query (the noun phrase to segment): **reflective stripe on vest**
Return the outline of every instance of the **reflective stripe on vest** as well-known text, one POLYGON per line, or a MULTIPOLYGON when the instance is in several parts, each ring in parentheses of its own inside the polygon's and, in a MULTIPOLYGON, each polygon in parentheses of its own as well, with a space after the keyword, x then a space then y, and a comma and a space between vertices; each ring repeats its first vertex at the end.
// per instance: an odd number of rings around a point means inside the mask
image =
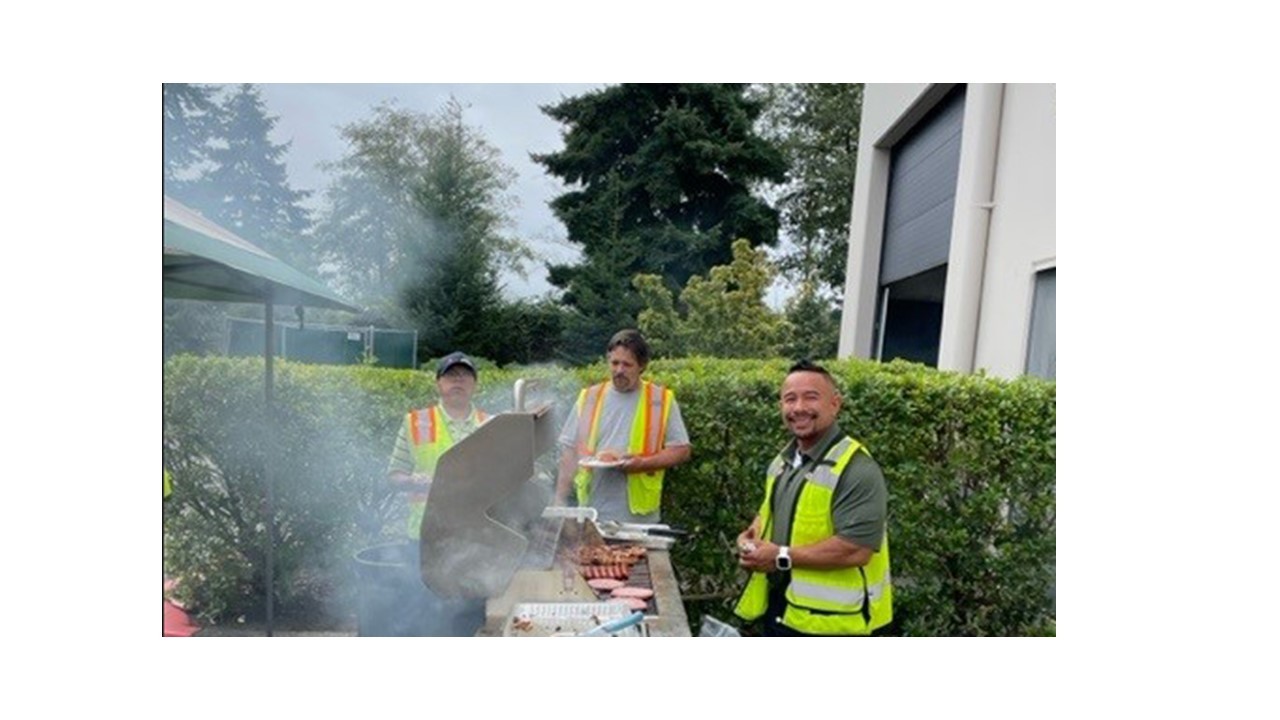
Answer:
POLYGON ((779 477, 783 471, 785 464, 782 458, 778 455, 771 463, 767 471, 767 477, 779 477))
POLYGON ((840 458, 853 446, 853 441, 849 438, 845 438, 834 446, 825 457, 823 462, 813 469, 808 477, 808 481, 833 492, 839 479, 839 474, 834 471, 834 465, 827 462, 831 458, 840 458))
POLYGON ((437 406, 431 406, 423 410, 415 410, 410 413, 410 424, 413 444, 415 447, 426 443, 430 444, 437 442, 437 406))
MULTIPOLYGON (((632 422, 627 452, 634 456, 647 456, 659 452, 663 447, 673 396, 670 390, 646 380, 639 391, 642 395, 632 422)), ((578 422, 578 455, 584 457, 595 455, 599 442, 599 427, 604 395, 609 383, 601 383, 581 391, 577 404, 578 422), (590 406, 590 421, 584 425, 588 406, 590 406)), ((628 504, 631 514, 647 515, 660 509, 662 482, 666 471, 628 473, 628 504)), ((592 471, 587 468, 579 468, 573 479, 579 506, 589 506, 592 471)))
POLYGON ((581 457, 593 456, 598 442, 598 434, 599 418, 603 404, 603 398, 606 387, 605 382, 581 392, 578 403, 578 452, 581 457), (595 397, 592 407, 589 423, 583 425, 582 420, 582 412, 587 394, 594 389, 595 397))
MULTIPOLYGON (((837 587, 817 584, 800 579, 792 578, 791 587, 799 595, 818 599, 835 604, 849 605, 857 607, 861 605, 863 598, 863 592, 862 588, 837 587)), ((866 591, 872 602, 880 600, 885 588, 889 583, 888 571, 886 571, 884 580, 867 586, 866 591)))

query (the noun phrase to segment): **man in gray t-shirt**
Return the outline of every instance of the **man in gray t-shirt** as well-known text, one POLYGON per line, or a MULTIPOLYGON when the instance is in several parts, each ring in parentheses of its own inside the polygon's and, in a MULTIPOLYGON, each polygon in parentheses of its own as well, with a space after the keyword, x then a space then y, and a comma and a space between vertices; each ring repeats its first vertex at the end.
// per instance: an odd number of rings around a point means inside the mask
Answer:
POLYGON ((607 348, 612 382, 585 389, 567 419, 558 440, 562 450, 556 492, 556 502, 564 503, 577 486, 576 477, 589 478, 584 491, 577 492, 580 502, 596 508, 600 519, 637 523, 655 523, 660 521, 660 480, 665 470, 687 460, 691 453, 689 439, 673 392, 640 379, 650 357, 648 345, 637 330, 624 330, 613 336, 607 348), (581 468, 578 463, 588 456, 601 459, 616 459, 618 464, 611 467, 581 468), (640 447, 633 446, 636 424, 649 431, 640 447))

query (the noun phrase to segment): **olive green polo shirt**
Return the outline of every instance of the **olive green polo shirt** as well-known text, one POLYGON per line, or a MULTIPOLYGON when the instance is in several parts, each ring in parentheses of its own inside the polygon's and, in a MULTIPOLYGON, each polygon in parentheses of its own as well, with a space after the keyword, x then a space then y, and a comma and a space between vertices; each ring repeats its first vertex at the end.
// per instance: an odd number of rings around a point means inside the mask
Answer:
MULTIPOLYGON (((833 526, 836 535, 878 552, 885 532, 887 505, 887 492, 883 475, 878 465, 870 455, 860 449, 845 467, 836 484, 832 501, 833 526)), ((799 452, 794 438, 781 453, 785 468, 775 483, 772 501, 772 528, 770 540, 776 544, 785 545, 789 543, 792 520, 802 481, 835 443, 846 435, 837 424, 833 424, 809 453, 799 452)))

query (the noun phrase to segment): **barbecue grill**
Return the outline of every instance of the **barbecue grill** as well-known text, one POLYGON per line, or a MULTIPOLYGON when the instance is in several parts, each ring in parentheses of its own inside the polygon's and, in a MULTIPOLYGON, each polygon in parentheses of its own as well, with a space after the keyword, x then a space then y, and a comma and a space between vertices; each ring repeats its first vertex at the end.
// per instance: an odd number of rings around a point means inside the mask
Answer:
MULTIPOLYGON (((445 452, 438 461, 422 523, 420 549, 422 581, 442 598, 486 598, 486 623, 479 635, 502 635, 514 608, 521 604, 561 615, 572 615, 577 608, 553 608, 555 603, 600 603, 608 597, 591 589, 576 564, 576 548, 583 543, 603 543, 589 508, 547 508, 552 496, 552 483, 535 476, 535 461, 555 446, 556 430, 549 404, 527 410, 523 407, 522 380, 516 383, 516 410, 496 415, 445 452)), ((652 550, 631 568, 628 584, 655 590, 646 607, 645 633, 689 636, 689 628, 666 550, 652 550)))

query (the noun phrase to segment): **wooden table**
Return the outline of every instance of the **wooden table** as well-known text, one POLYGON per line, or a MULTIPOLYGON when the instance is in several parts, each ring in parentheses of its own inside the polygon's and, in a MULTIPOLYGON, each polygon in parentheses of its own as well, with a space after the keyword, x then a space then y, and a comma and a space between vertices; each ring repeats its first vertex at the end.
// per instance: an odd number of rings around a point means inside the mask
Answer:
MULTIPOLYGON (((574 566, 566 568, 558 563, 552 570, 540 571, 527 570, 517 572, 503 594, 486 602, 486 623, 475 636, 503 636, 504 627, 515 604, 526 602, 598 602, 597 596, 574 566)), ((647 616, 645 622, 649 635, 656 637, 689 637, 691 633, 668 550, 651 550, 647 554, 650 576, 655 595, 656 615, 647 616)))

